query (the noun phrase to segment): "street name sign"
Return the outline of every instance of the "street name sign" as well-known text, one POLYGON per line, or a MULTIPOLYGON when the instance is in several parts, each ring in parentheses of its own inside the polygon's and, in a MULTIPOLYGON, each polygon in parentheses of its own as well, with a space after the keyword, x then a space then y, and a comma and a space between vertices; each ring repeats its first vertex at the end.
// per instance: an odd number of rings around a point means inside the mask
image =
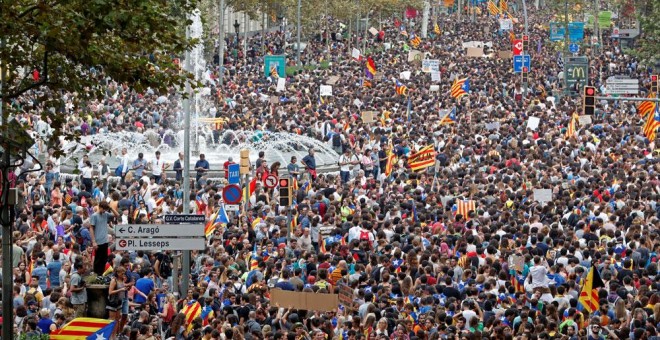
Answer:
POLYGON ((118 238, 115 244, 117 250, 129 250, 127 251, 138 250, 152 251, 159 250, 204 250, 206 246, 205 238, 195 237, 190 238, 118 238))
POLYGON ((117 225, 115 228, 115 233, 118 238, 125 237, 137 238, 150 237, 204 237, 204 224, 147 224, 137 224, 139 225, 130 224, 128 225, 117 225))

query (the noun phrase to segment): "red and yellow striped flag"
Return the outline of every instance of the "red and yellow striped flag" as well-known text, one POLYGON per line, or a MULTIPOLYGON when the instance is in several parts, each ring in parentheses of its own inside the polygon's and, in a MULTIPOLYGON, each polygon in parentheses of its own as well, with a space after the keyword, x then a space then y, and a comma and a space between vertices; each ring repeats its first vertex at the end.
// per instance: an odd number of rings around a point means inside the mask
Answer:
MULTIPOLYGON (((640 117, 644 117, 655 109, 656 103, 651 101, 643 101, 637 106, 637 110, 640 117)), ((650 92, 647 98, 655 98, 655 93, 651 92, 650 92)))
POLYGON ((468 215, 470 211, 475 211, 476 209, 476 202, 473 200, 461 200, 463 201, 458 201, 457 204, 456 214, 461 214, 466 221, 470 219, 469 218, 468 215))
POLYGON ((488 10, 491 15, 495 15, 500 14, 500 8, 492 1, 488 1, 487 6, 488 10))
POLYGON ((656 108, 654 113, 649 114, 646 122, 643 128, 643 132, 650 142, 654 141, 656 137, 656 132, 660 124, 660 111, 656 108))
POLYGON ((569 123, 565 134, 565 138, 567 139, 573 137, 576 132, 576 126, 578 123, 578 117, 577 113, 573 113, 572 117, 569 123))
POLYGON ((589 313, 593 313, 594 311, 598 310, 599 306, 599 298, 598 289, 605 286, 598 272, 594 266, 592 266, 587 276, 582 285, 580 294, 579 298, 579 302, 589 313))
POLYGON ((500 0, 500 9, 502 13, 504 13, 508 12, 508 5, 506 1, 502 0, 500 0))
POLYGON ((189 302, 188 302, 181 312, 186 316, 185 320, 186 320, 187 329, 189 332, 192 328, 192 324, 193 320, 201 315, 201 308, 202 310, 200 303, 194 300, 189 302))

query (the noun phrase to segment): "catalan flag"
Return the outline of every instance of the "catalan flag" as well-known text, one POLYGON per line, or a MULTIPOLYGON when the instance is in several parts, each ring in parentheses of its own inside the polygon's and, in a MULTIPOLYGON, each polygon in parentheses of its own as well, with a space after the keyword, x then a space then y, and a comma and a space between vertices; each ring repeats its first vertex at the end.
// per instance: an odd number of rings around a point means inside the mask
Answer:
POLYGON ((224 207, 223 203, 218 209, 214 215, 209 220, 205 226, 205 236, 207 237, 211 235, 218 226, 225 225, 229 223, 228 215, 224 207))
POLYGON ((396 93, 400 95, 407 96, 408 88, 408 87, 402 84, 397 80, 395 80, 395 87, 396 93))
POLYGON ((500 0, 500 11, 503 13, 507 13, 508 11, 508 5, 506 1, 502 0, 500 0))
POLYGON ((408 164, 413 171, 420 171, 432 166, 435 165, 435 159, 436 153, 432 144, 423 148, 418 152, 410 156, 408 160, 408 164))
POLYGON ((279 74, 276 66, 274 66, 270 68, 270 74, 272 78, 277 79, 279 78, 279 74))
POLYGON ((408 36, 408 34, 404 25, 402 25, 399 27, 400 33, 401 35, 408 36))
MULTIPOLYGON (((638 113, 641 117, 645 117, 648 114, 654 111, 654 110, 657 105, 655 102, 649 101, 644 101, 639 104, 637 108, 638 113)), ((655 98, 655 93, 651 92, 650 92, 647 98, 655 98)))
POLYGON ((441 31, 439 26, 436 22, 434 25, 434 33, 439 35, 440 33, 441 35, 441 31))
POLYGON ((80 317, 82 318, 76 318, 66 324, 61 328, 51 332, 49 339, 54 340, 86 340, 109 339, 111 338, 116 321, 104 319, 80 317))
POLYGON ((605 287, 604 283, 595 267, 594 268, 593 264, 586 278, 583 282, 581 289, 580 295, 578 301, 583 307, 583 308, 591 313, 599 309, 599 305, 598 288, 605 287))
POLYGON ((290 232, 292 236, 294 232, 298 225, 298 214, 294 214, 296 215, 292 215, 292 218, 289 224, 290 232))
POLYGON ((446 113, 441 119, 439 123, 439 125, 442 125, 453 124, 457 123, 456 110, 456 108, 453 108, 450 112, 446 113))
POLYGON ((418 47, 421 43, 421 38, 413 33, 411 33, 410 38, 410 42, 413 47, 418 47))
POLYGON ((181 312, 185 314, 185 318, 186 322, 184 323, 187 325, 187 329, 189 332, 192 328, 192 323, 194 319, 201 316, 201 312, 202 308, 199 302, 195 300, 193 300, 188 302, 181 312))
POLYGON ((464 220, 469 220, 469 212, 471 211, 475 211, 476 209, 476 202, 473 200, 461 200, 456 203, 456 214, 459 214, 463 216, 464 220))
POLYGON ((362 87, 366 88, 370 88, 372 87, 372 83, 371 81, 367 79, 363 79, 362 83, 362 87))
POLYGON ((514 273, 511 277, 511 281, 512 285, 513 286, 516 293, 523 293, 525 292, 524 283, 524 278, 521 279, 518 275, 514 273))
POLYGON ((158 198, 157 197, 155 204, 156 202, 156 206, 159 207, 164 203, 165 199, 165 198, 166 197, 162 196, 158 198))
POLYGON ((248 184, 244 189, 244 196, 249 197, 253 194, 256 189, 257 182, 257 178, 255 176, 248 184))
POLYGON ((660 111, 656 104, 655 109, 653 114, 649 114, 646 122, 643 128, 643 133, 651 142, 655 141, 657 128, 660 127, 660 111))
POLYGON ((574 112, 569 123, 565 134, 565 138, 569 138, 573 136, 576 132, 576 126, 578 123, 579 118, 578 117, 578 113, 574 112))
POLYGON ((492 1, 488 1, 487 6, 488 10, 491 15, 495 15, 500 14, 500 8, 492 1))
POLYGON ((215 220, 216 220, 218 216, 219 210, 217 211, 211 215, 205 226, 205 236, 207 237, 211 235, 213 233, 215 224, 215 220))
POLYGON ((377 72, 377 71, 374 60, 370 55, 367 59, 366 63, 365 74, 368 79, 373 79, 377 72))
POLYGON ((387 151, 387 160, 385 169, 384 174, 388 177, 390 176, 397 161, 396 156, 396 155, 391 148, 387 151))
POLYGON ((458 99, 462 97, 463 96, 468 94, 470 90, 470 87, 469 78, 465 78, 459 79, 457 78, 452 85, 450 92, 450 95, 454 98, 458 99))

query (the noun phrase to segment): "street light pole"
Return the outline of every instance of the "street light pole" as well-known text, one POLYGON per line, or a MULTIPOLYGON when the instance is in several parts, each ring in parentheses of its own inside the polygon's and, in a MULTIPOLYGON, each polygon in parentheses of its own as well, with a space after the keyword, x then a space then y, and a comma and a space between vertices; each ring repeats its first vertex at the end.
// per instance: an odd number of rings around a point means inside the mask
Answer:
POLYGON ((223 85, 224 75, 224 37, 225 33, 224 28, 225 21, 224 23, 225 0, 220 0, 219 17, 219 76, 219 85, 221 86, 223 85))
MULTIPOLYGON (((190 206, 190 125, 191 107, 190 96, 192 96, 192 89, 189 81, 187 81, 185 87, 185 97, 183 102, 184 118, 184 164, 183 175, 184 179, 183 186, 183 214, 188 214, 190 211, 189 204, 190 206)), ((189 286, 189 282, 191 259, 191 254, 189 250, 184 250, 182 258, 182 284, 180 294, 180 296, 186 296, 189 286)), ((192 68, 190 51, 186 51, 185 56, 185 72, 192 72, 192 68)), ((190 39, 190 27, 186 27, 186 40, 190 39)))
POLYGON ((528 30, 528 20, 527 11, 526 0, 522 0, 522 4, 524 17, 524 27, 525 35, 529 35, 528 30))
MULTIPOLYGON (((12 246, 12 228, 9 207, 6 197, 8 197, 8 180, 10 157, 10 147, 4 146, 4 164, 1 175, 2 175, 1 190, 4 197, 4 204, 0 211, 3 222, 7 222, 2 224, 2 268, 4 268, 2 280, 2 294, 3 298, 2 305, 3 312, 2 331, 2 339, 12 339, 14 317, 13 316, 13 287, 12 283, 13 279, 12 246)), ((2 127, 5 135, 8 135, 7 131, 8 127, 7 121, 5 120, 3 108, 4 102, 4 94, 3 90, 4 84, 4 77, 6 66, 4 62, 0 58, 0 125, 5 124, 2 127)), ((5 46, 5 42, 4 38, 0 38, 0 50, 4 51, 5 46)))
POLYGON ((301 27, 301 0, 298 0, 297 13, 297 43, 296 50, 297 48, 296 59, 296 65, 300 67, 301 59, 301 27))

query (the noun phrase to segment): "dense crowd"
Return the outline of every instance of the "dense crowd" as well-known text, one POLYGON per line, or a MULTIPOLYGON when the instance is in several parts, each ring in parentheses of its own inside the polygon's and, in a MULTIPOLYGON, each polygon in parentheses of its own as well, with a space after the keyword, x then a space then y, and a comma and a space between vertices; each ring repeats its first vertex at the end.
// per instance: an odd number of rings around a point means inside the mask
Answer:
MULTIPOLYGON (((472 21, 463 14, 439 15, 429 26, 430 36, 415 47, 408 41, 412 32, 419 34, 419 19, 391 21, 367 41, 362 61, 351 58, 352 48, 363 45, 360 39, 337 39, 338 33, 323 32, 308 42, 301 60, 309 68, 287 77, 285 93, 277 93, 275 76, 264 77, 262 47, 268 54, 293 54, 282 31, 251 38, 246 52, 233 39, 227 39, 224 86, 215 85, 218 69, 211 70, 215 116, 228 119, 218 130, 250 131, 259 139, 267 132, 285 131, 322 140, 336 150, 338 173, 317 172, 314 150, 302 159, 292 158, 288 164, 269 163, 261 153, 250 176, 256 179, 247 210, 221 218, 223 181, 210 181, 210 165, 203 155, 194 163, 190 213, 206 215, 208 228, 206 250, 192 252, 190 289, 179 295, 180 256, 170 251, 115 251, 114 228, 119 225, 161 223, 163 215, 183 212, 182 156, 172 164, 161 161, 159 153, 130 158, 126 149, 118 153, 119 168, 81 158, 79 179, 64 181, 61 160, 38 144, 45 170, 22 174, 19 168, 9 179, 19 192, 13 235, 13 260, 15 333, 30 337, 53 332, 75 318, 88 315, 88 285, 103 275, 108 285, 107 311, 118 339, 394 339, 655 339, 660 318, 660 278, 657 266, 660 181, 654 143, 641 132, 644 121, 633 103, 620 101, 599 102, 590 122, 573 125, 573 113, 582 110, 579 89, 564 88, 557 44, 549 41, 547 24, 552 13, 530 9, 529 34, 533 63, 527 92, 511 67, 511 60, 496 53, 511 50, 511 36, 484 7, 483 11, 472 21), (331 310, 300 310, 269 302, 273 289, 331 295, 348 290, 354 303, 331 310), (278 204, 278 190, 267 189, 261 182, 268 174, 295 177, 293 221, 278 204), (440 61, 441 80, 434 83, 418 62, 408 60, 410 50, 418 50, 440 61), (493 42, 482 57, 466 57, 463 41, 493 42), (453 81, 469 78, 469 93, 457 99, 450 95, 453 81), (415 163, 430 145, 433 165, 414 172, 415 163), (333 76, 338 76, 331 97, 318 97, 319 89, 333 76), (373 60, 377 76, 365 79, 366 54, 373 60), (258 93, 286 98, 275 105, 262 101, 258 93), (549 188, 553 197, 540 202, 534 191, 549 188), (374 123, 362 120, 363 111, 378 112, 374 123), (541 119, 537 129, 528 128, 529 117, 541 119), (110 184, 107 177, 116 175, 122 180, 110 184), (403 71, 411 71, 410 79, 400 78, 403 71), (403 92, 392 79, 407 87, 403 92)), ((166 131, 179 128, 181 112, 176 94, 137 93, 119 84, 108 83, 107 98, 76 108, 73 94, 65 95, 61 114, 67 115, 66 131, 85 135, 122 131, 154 131, 166 137, 166 131)), ((591 57, 588 83, 600 90, 608 76, 624 75, 640 79, 644 96, 652 70, 623 52, 605 29, 600 49, 583 51, 591 57)), ((39 134, 42 129, 29 95, 19 103, 25 114, 15 117, 39 134)), ((333 31, 340 32, 337 21, 327 20, 333 31)), ((514 34, 520 38, 523 24, 514 25, 514 34)))

